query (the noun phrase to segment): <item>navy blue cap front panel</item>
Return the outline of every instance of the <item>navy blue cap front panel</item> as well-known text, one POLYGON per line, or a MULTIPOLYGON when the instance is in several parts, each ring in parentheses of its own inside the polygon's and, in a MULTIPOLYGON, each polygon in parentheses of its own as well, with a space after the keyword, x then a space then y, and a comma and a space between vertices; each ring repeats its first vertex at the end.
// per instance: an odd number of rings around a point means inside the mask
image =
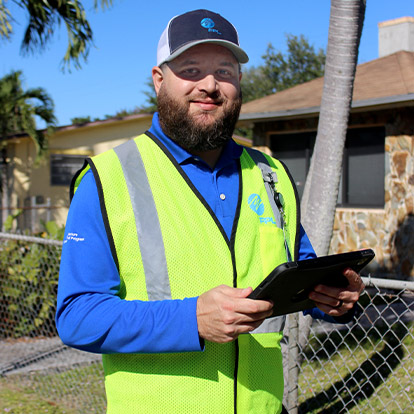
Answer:
POLYGON ((170 54, 174 53, 179 48, 184 46, 185 44, 199 40, 216 39, 228 41, 238 45, 238 36, 236 31, 232 24, 218 14, 205 10, 198 10, 189 12, 177 17, 171 21, 169 30, 170 54))

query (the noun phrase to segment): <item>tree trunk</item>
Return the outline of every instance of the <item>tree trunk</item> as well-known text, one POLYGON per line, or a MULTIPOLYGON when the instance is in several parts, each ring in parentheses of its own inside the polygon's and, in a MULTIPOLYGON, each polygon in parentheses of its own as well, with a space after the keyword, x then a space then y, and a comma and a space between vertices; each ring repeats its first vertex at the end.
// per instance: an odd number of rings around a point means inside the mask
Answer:
MULTIPOLYGON (((353 92, 353 85, 358 56, 358 51, 365 13, 366 0, 331 0, 331 6, 328 41, 324 80, 324 84, 316 142, 302 200, 301 208, 303 213, 302 223, 318 255, 328 255, 332 234, 342 168, 343 153, 353 92)), ((301 314, 300 329, 301 334, 299 343, 302 348, 306 344, 310 328, 310 318, 304 318, 301 314)))
POLYGON ((358 50, 365 12, 365 0, 331 0, 331 9, 323 91, 316 142, 310 168, 312 173, 308 176, 305 188, 307 194, 302 203, 302 210, 304 214, 302 222, 318 255, 328 255, 331 240, 342 167, 343 152, 353 91, 353 85, 358 55, 358 50))

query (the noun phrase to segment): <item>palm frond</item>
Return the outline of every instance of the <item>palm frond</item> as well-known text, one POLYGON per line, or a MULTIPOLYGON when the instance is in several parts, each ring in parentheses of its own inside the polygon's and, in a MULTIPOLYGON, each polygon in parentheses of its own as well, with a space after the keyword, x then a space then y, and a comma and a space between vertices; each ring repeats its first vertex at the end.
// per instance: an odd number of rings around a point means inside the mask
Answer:
POLYGON ((56 123, 56 119, 54 115, 54 106, 53 101, 43 88, 33 88, 24 90, 22 86, 22 73, 19 71, 12 72, 0 79, 0 139, 5 140, 12 134, 23 132, 29 135, 32 139, 36 147, 37 159, 44 155, 47 149, 47 138, 44 133, 36 129, 36 116, 44 121, 48 128, 53 127, 56 123))

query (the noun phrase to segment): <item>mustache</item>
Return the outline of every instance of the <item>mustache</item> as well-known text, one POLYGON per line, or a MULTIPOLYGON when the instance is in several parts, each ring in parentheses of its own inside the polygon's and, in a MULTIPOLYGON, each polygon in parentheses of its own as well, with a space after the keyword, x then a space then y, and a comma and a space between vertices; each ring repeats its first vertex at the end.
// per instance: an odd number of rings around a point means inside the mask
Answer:
POLYGON ((217 92, 213 92, 215 93, 199 93, 192 95, 190 95, 187 99, 188 102, 195 101, 205 101, 210 100, 216 104, 221 104, 226 100, 217 92))

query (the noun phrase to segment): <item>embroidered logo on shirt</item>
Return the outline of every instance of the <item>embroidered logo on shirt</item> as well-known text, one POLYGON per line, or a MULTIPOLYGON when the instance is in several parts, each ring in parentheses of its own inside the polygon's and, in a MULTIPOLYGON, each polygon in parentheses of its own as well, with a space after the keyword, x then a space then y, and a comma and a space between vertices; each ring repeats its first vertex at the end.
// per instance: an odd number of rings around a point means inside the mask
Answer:
POLYGON ((67 243, 68 241, 83 242, 85 240, 84 237, 81 237, 77 234, 79 233, 68 233, 65 240, 64 239, 64 243, 67 243))

